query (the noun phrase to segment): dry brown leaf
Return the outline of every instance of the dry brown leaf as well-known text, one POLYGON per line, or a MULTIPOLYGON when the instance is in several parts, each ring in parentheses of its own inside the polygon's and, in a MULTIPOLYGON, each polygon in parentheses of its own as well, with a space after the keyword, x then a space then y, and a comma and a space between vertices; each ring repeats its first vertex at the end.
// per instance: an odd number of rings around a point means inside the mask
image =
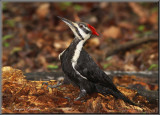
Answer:
POLYGON ((67 48, 70 44, 71 43, 71 39, 69 39, 65 41, 59 40, 55 40, 53 44, 53 45, 56 49, 57 50, 63 49, 63 50, 67 48))
POLYGON ((39 48, 43 48, 41 47, 43 46, 45 42, 43 38, 39 38, 36 42, 36 44, 39 48))
POLYGON ((153 12, 149 18, 149 22, 153 24, 158 24, 158 12, 153 12))
POLYGON ((80 22, 81 21, 77 13, 74 13, 73 16, 75 20, 75 21, 80 22))
POLYGON ((149 16, 149 22, 154 25, 154 29, 157 30, 158 28, 158 12, 154 12, 150 15, 152 16, 149 16))
MULTIPOLYGON (((13 68, 9 66, 6 66, 2 68, 2 71, 3 73, 8 72, 12 72, 14 69, 13 68)), ((8 77, 10 77, 9 75, 8 77)))
POLYGON ((118 25, 123 28, 128 29, 134 29, 135 27, 132 23, 124 21, 123 22, 119 22, 118 25))
POLYGON ((129 4, 132 9, 140 18, 139 22, 140 20, 140 23, 145 23, 147 21, 148 15, 147 9, 145 9, 137 3, 135 2, 129 2, 129 4))
POLYGON ((137 69, 137 67, 135 65, 131 64, 125 64, 124 66, 124 70, 127 71, 136 71, 137 69))
POLYGON ((57 108, 60 109, 65 113, 82 113, 80 111, 76 110, 72 109, 74 108, 68 107, 64 107, 66 108, 57 108))
POLYGON ((37 59, 38 61, 38 63, 39 61, 41 65, 42 64, 45 68, 47 65, 48 64, 44 55, 39 55, 37 59))
MULTIPOLYGON (((20 70, 15 69, 10 67, 4 67, 2 73, 4 80, 3 78, 3 84, 2 91, 3 95, 2 112, 5 113, 40 113, 38 112, 45 113, 78 113, 82 112, 91 113, 141 113, 144 111, 149 113, 153 112, 153 113, 157 112, 156 110, 152 111, 148 108, 144 108, 132 106, 120 99, 116 100, 115 99, 114 97, 110 95, 105 97, 100 95, 100 96, 96 94, 95 96, 91 95, 93 96, 85 102, 78 101, 74 103, 68 101, 70 100, 63 98, 66 96, 71 98, 71 100, 69 101, 73 101, 79 90, 79 89, 71 85, 66 85, 59 87, 61 88, 60 90, 56 88, 51 89, 51 88, 47 89, 45 84, 41 89, 41 87, 43 82, 47 82, 51 85, 55 85, 56 83, 54 80, 50 81, 30 81, 22 80, 25 78, 20 70), (18 80, 17 78, 18 78, 25 83, 22 84, 17 82, 18 80), (12 80, 5 80, 6 78, 10 78, 11 77, 15 78, 11 81, 12 80), (65 90, 62 90, 63 87, 65 87, 65 90)), ((132 100, 136 93, 135 91, 130 90, 123 87, 117 87, 121 92, 132 100)), ((141 96, 137 96, 135 100, 136 102, 139 101, 143 103, 149 104, 145 98, 141 96)), ((129 77, 124 77, 128 82, 129 77)))
POLYGON ((105 105, 107 105, 105 103, 101 103, 102 107, 104 111, 108 112, 108 110, 105 105))
POLYGON ((100 44, 100 40, 97 38, 93 38, 88 41, 87 46, 92 47, 98 47, 100 44))
POLYGON ((121 32, 120 28, 115 26, 112 26, 106 29, 104 29, 103 34, 104 38, 110 38, 108 37, 112 38, 117 39, 115 38, 120 38, 121 36, 121 32))
POLYGON ((44 3, 40 5, 36 11, 36 14, 41 18, 47 17, 45 16, 49 13, 49 9, 50 5, 49 3, 44 3))
POLYGON ((106 107, 110 110, 113 110, 115 105, 115 99, 113 99, 109 100, 109 101, 106 106, 108 106, 106 107))
POLYGON ((97 97, 92 103, 92 105, 93 111, 98 112, 100 108, 101 104, 100 105, 101 99, 101 97, 97 97))
POLYGON ((117 86, 117 87, 124 95, 130 99, 131 98, 135 96, 137 92, 133 90, 129 89, 124 88, 126 87, 121 87, 117 86))
POLYGON ((100 8, 104 9, 108 7, 107 6, 109 5, 109 3, 105 2, 100 2, 100 8))

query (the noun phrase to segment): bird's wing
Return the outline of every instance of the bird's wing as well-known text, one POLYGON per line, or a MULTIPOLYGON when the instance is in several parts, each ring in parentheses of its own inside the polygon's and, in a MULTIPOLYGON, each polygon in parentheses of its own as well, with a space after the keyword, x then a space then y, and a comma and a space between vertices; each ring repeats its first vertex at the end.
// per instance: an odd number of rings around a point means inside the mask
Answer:
POLYGON ((101 70, 98 66, 89 55, 83 48, 82 50, 76 66, 76 69, 82 76, 87 78, 87 80, 92 81, 92 82, 100 84, 106 87, 113 87, 113 85, 114 85, 112 81, 109 77, 109 76, 105 74, 105 72, 101 70))

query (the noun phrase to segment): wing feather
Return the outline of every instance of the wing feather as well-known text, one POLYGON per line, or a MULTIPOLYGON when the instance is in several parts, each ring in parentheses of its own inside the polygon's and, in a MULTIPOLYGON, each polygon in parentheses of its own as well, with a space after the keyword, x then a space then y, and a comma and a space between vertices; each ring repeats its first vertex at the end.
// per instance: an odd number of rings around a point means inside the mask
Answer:
POLYGON ((104 71, 99 68, 99 67, 93 60, 89 55, 83 48, 80 55, 80 57, 76 66, 76 70, 80 72, 79 73, 87 78, 88 80, 98 84, 100 84, 106 87, 111 87, 115 89, 115 86, 112 81, 109 77, 110 76, 106 75, 104 71))

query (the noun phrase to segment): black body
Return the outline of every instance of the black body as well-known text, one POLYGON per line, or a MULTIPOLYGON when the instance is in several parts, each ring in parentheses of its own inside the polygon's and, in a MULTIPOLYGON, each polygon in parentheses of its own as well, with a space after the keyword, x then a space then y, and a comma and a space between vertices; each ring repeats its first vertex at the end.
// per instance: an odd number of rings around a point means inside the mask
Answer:
POLYGON ((82 48, 81 52, 76 65, 75 68, 81 75, 87 78, 87 79, 82 78, 81 76, 77 74, 73 68, 71 60, 75 52, 76 47, 80 40, 75 38, 68 48, 66 49, 60 57, 62 68, 63 71, 67 77, 73 84, 77 85, 80 89, 80 94, 77 100, 86 95, 86 94, 90 94, 96 92, 100 93, 104 95, 110 94, 114 96, 116 98, 122 99, 126 102, 133 105, 136 105, 120 92, 113 83, 109 76, 104 73, 93 60, 86 51, 82 48))

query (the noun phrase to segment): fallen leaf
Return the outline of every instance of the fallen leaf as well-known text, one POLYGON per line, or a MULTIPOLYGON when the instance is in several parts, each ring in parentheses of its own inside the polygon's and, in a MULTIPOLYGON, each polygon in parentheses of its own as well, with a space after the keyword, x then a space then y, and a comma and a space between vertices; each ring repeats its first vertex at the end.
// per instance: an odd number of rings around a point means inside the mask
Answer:
POLYGON ((36 14, 41 18, 47 17, 45 16, 49 13, 49 9, 50 5, 49 3, 44 3, 40 5, 36 11, 36 14))
POLYGON ((87 46, 92 47, 98 47, 100 44, 100 40, 97 38, 93 38, 89 40, 87 46))
POLYGON ((134 29, 135 27, 132 23, 124 21, 120 22, 119 21, 118 25, 123 28, 128 29, 134 29))
POLYGON ((149 18, 149 22, 153 24, 158 24, 158 12, 153 12, 149 18))
POLYGON ((140 18, 139 22, 140 20, 140 23, 145 23, 146 22, 148 18, 148 14, 147 9, 145 9, 137 3, 135 2, 129 2, 129 4, 132 9, 140 18))
POLYGON ((112 26, 106 29, 104 29, 103 34, 104 38, 114 38, 114 39, 122 37, 121 36, 121 32, 120 28, 115 26, 112 26))

